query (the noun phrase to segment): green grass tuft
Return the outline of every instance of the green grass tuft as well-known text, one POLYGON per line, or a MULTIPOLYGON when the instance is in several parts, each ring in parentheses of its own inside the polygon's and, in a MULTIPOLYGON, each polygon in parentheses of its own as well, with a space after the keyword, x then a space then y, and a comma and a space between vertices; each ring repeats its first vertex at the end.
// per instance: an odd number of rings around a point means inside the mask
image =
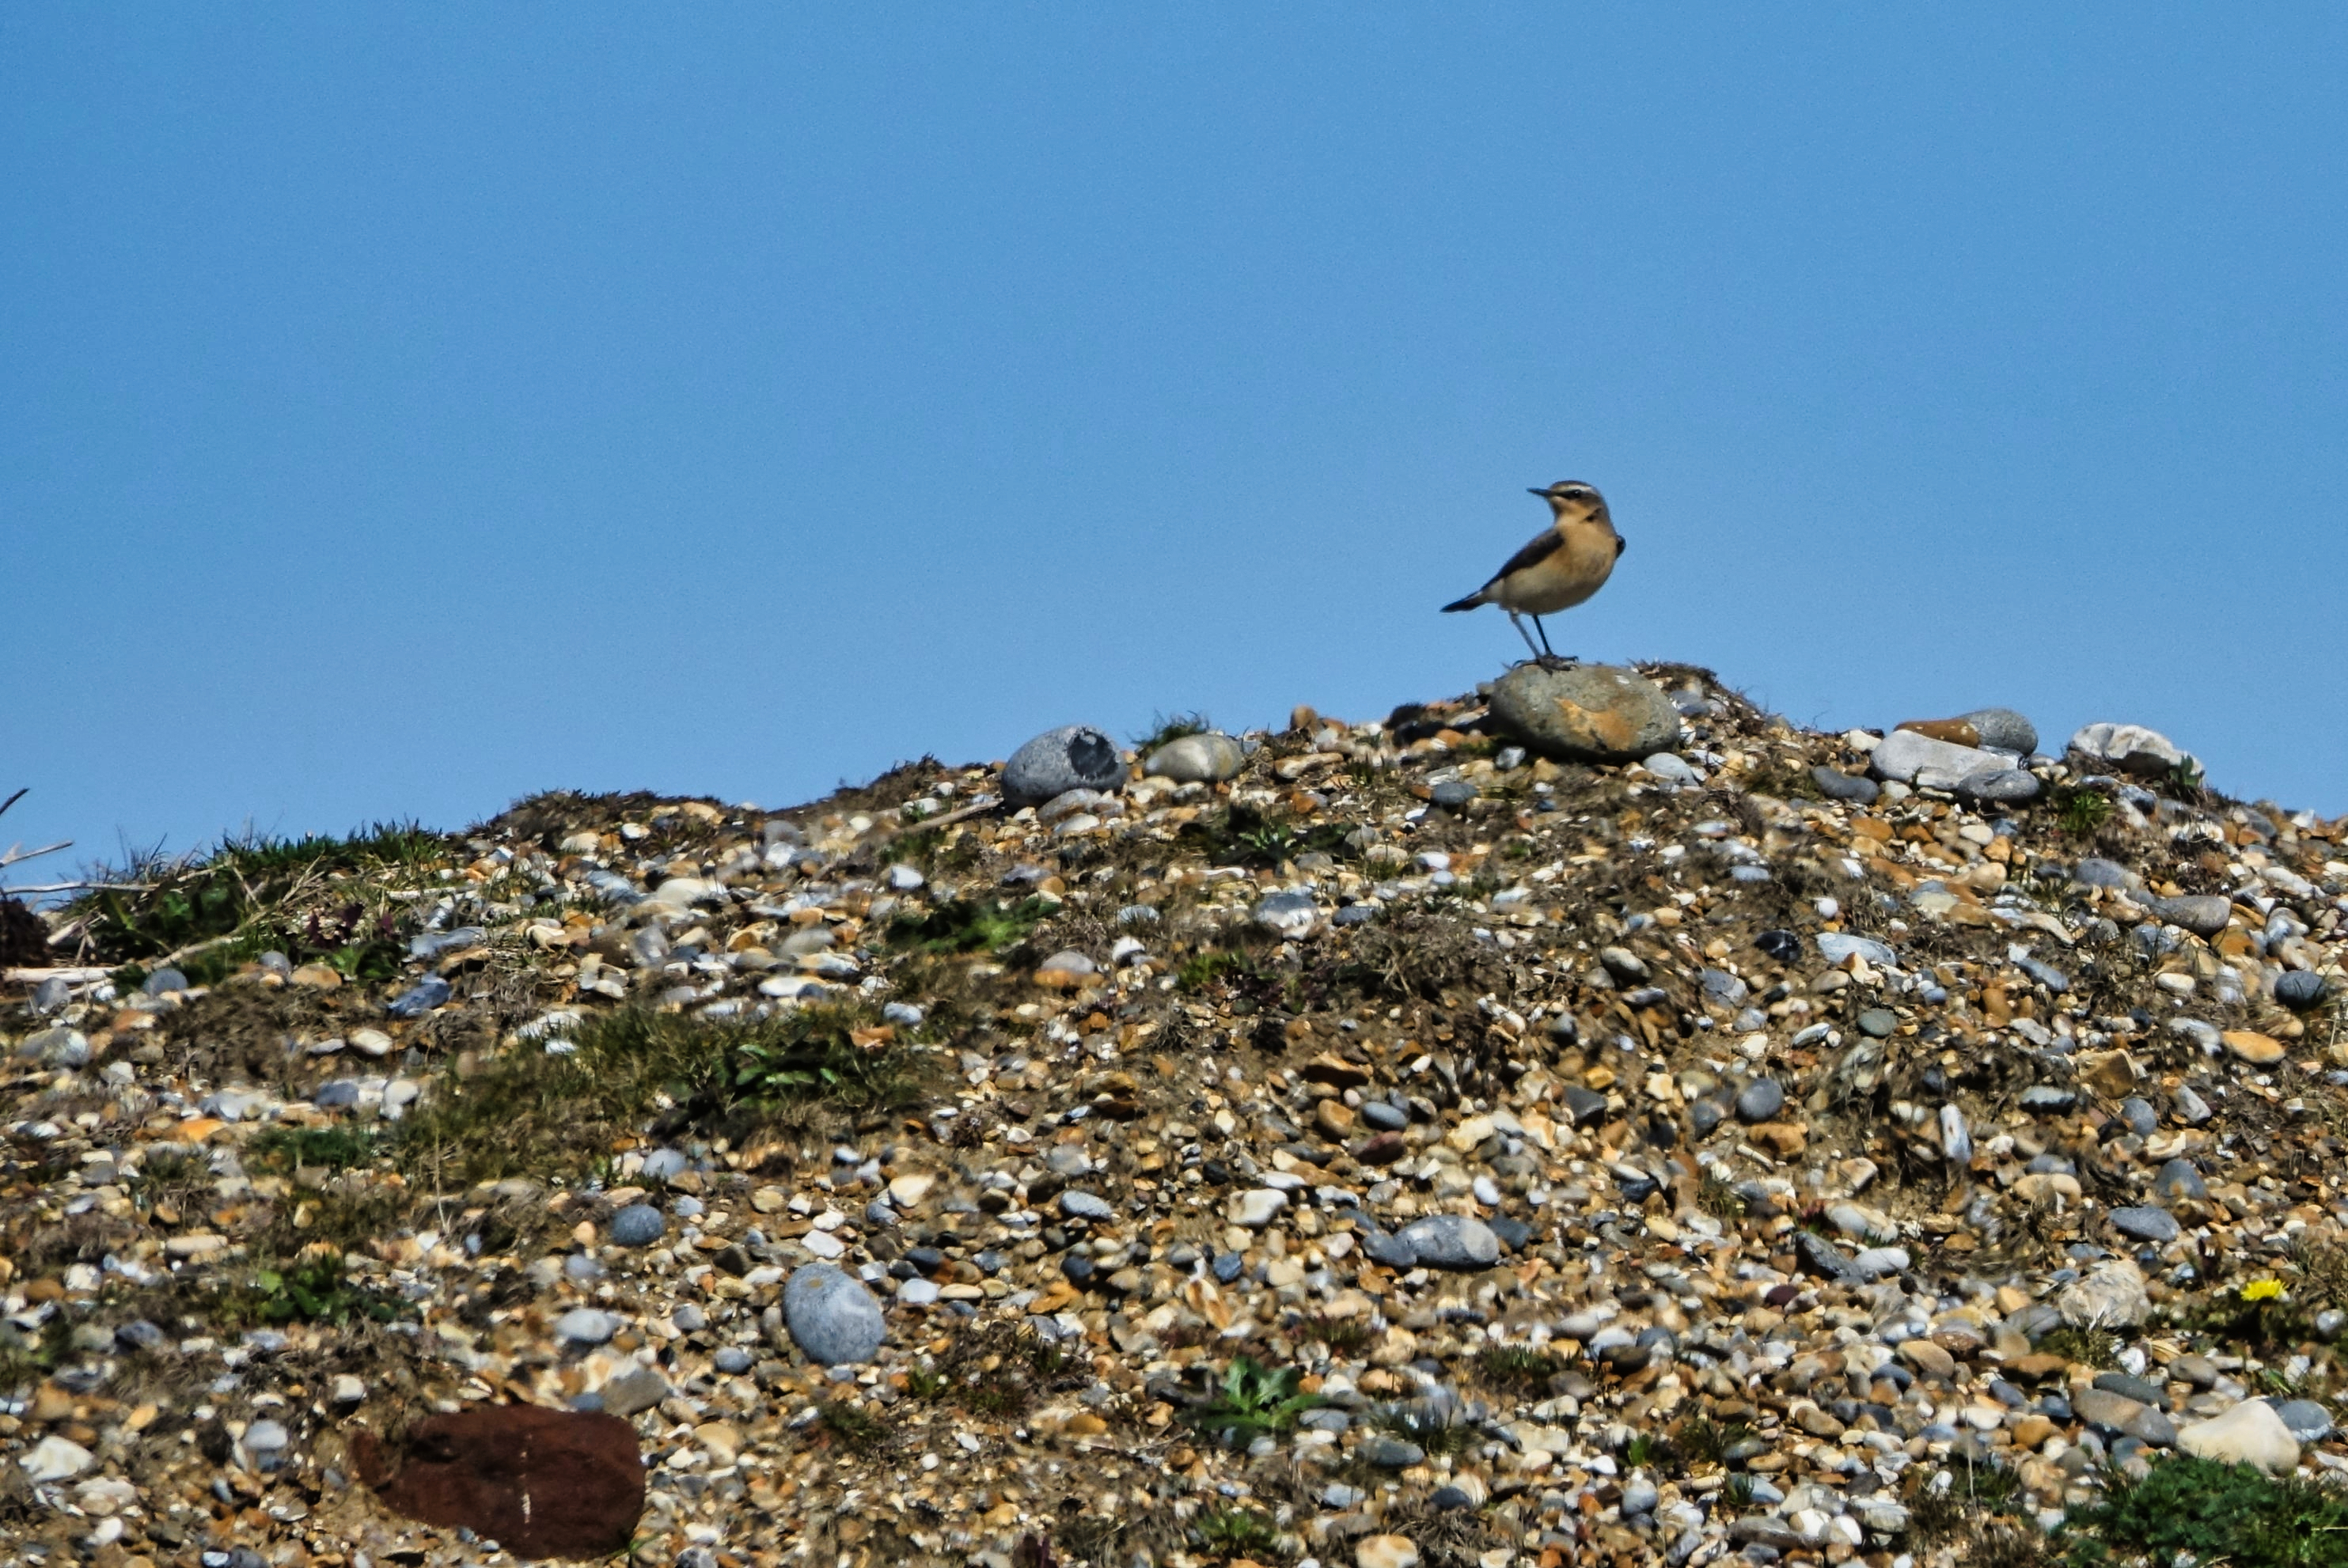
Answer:
POLYGON ((2067 1561, 2076 1568, 2096 1568, 2104 1564, 2168 1564, 2188 1560, 2233 1568, 2348 1568, 2348 1498, 2295 1477, 2270 1478, 2247 1466, 2230 1466, 2190 1456, 2157 1460, 2142 1482, 2119 1481, 2104 1500, 2074 1512, 2066 1528, 2067 1561))
POLYGON ((1189 1419, 1205 1432, 1236 1448, 1260 1436, 1282 1434, 1293 1430, 1302 1412, 1320 1406, 1318 1397, 1300 1393, 1301 1374, 1294 1368, 1268 1369, 1247 1357, 1234 1358, 1212 1399, 1187 1412, 1189 1419))

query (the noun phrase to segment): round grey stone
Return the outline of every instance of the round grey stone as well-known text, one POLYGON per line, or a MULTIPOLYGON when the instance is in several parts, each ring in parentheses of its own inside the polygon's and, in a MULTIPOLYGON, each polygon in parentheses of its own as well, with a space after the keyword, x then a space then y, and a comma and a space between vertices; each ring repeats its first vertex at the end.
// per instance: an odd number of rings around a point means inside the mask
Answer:
POLYGON ((1407 1127, 1409 1120, 1407 1112, 1385 1101, 1366 1101, 1361 1108, 1362 1119, 1372 1127, 1379 1131, 1398 1132, 1407 1127))
POLYGON ((2124 1101, 2121 1107, 2121 1117, 2132 1132, 2140 1137, 2149 1137, 2158 1130, 2158 1114, 2155 1107, 2140 1097, 2131 1096, 2124 1101))
POLYGON ((2021 804, 2034 800, 2043 788, 2036 776, 2026 770, 2008 768, 1966 775, 1959 784, 1957 793, 1966 800, 1986 804, 2021 804))
POLYGON ((1475 785, 1464 780, 1453 779, 1434 785, 1429 794, 1433 804, 1446 809, 1455 810, 1464 806, 1478 797, 1478 792, 1475 785))
POLYGON ((665 1229, 665 1220, 658 1209, 648 1204, 638 1204, 626 1206, 618 1211, 608 1224, 606 1232, 608 1239, 615 1245, 633 1248, 647 1245, 660 1239, 665 1229))
POLYGON ((1773 1079, 1760 1078, 1746 1085, 1736 1096, 1735 1108, 1739 1119, 1751 1123, 1766 1122, 1776 1116, 1783 1108, 1786 1097, 1782 1086, 1773 1079))
POLYGON ((1244 765, 1246 755, 1235 739, 1219 732, 1210 732, 1179 737, 1154 750, 1144 762, 1145 775, 1169 778, 1178 783, 1217 783, 1235 777, 1244 765))
POLYGON ((2162 1165, 2155 1176, 2153 1186, 2156 1195, 2166 1201, 2205 1201, 2208 1196, 2206 1184, 2195 1166, 2183 1158, 2172 1158, 2162 1165))
POLYGON ((292 1440, 285 1425, 273 1419, 260 1419, 252 1422, 247 1429, 242 1440, 247 1450, 256 1453, 274 1452, 284 1450, 292 1440))
POLYGON ((1424 1450, 1418 1445, 1393 1437, 1379 1435, 1365 1440, 1355 1451, 1364 1461, 1382 1469, 1400 1470, 1419 1464, 1426 1458, 1424 1450))
POLYGON ((166 967, 153 971, 146 977, 140 987, 141 994, 152 998, 170 992, 188 990, 190 983, 184 973, 177 968, 166 967))
POLYGON ((1489 704, 1498 723, 1537 753, 1560 761, 1613 764, 1633 761, 1671 749, 1677 742, 1682 720, 1661 687, 1633 671, 1601 665, 1580 665, 1556 671, 1528 663, 1512 668, 1494 684, 1489 704))
POLYGON ((885 1338, 886 1329, 880 1304, 860 1281, 831 1265, 817 1264, 796 1269, 786 1285, 784 1304, 786 1322, 792 1338, 810 1359, 825 1366, 861 1364, 870 1360, 885 1338))
POLYGON ((1880 786, 1870 778, 1845 774, 1837 769, 1821 765, 1811 768, 1811 777, 1822 794, 1829 799, 1860 804, 1871 804, 1879 797, 1880 786))
POLYGON ((2131 1206, 2111 1209, 2108 1216, 2113 1227, 2132 1239, 2161 1245, 2175 1239, 2182 1233, 2178 1222, 2165 1210, 2150 1206, 2131 1206))
POLYGON ((2010 708, 1988 707, 1959 715, 1962 722, 1972 724, 1975 730, 1981 745, 2025 755, 2035 752, 2039 739, 2034 724, 2025 716, 2010 708))
POLYGON ((574 1344, 598 1346, 608 1342, 618 1332, 618 1320, 609 1314, 592 1308, 580 1307, 565 1313, 554 1324, 554 1332, 559 1338, 574 1344))
POLYGON ((2322 1441, 2331 1435, 2334 1424, 2324 1406, 2308 1399, 2292 1399, 2280 1402, 2271 1401, 2276 1414, 2282 1423, 2302 1444, 2312 1444, 2322 1441))
POLYGON ((1060 1205, 1063 1213, 1068 1216, 1096 1222, 1108 1221, 1115 1217, 1115 1209, 1108 1202, 1096 1194, 1077 1189, 1071 1189, 1061 1194, 1060 1205))
POLYGON ((1899 1021, 1897 1015, 1887 1009, 1876 1008, 1863 1010, 1855 1021, 1862 1033, 1876 1039, 1887 1038, 1896 1031, 1899 1021))
POLYGON ((681 1151, 664 1148, 656 1150, 644 1159, 642 1173, 645 1180, 664 1182, 685 1170, 690 1162, 681 1151))
POLYGON ((1114 741, 1094 727, 1078 724, 1052 729, 1022 744, 1006 763, 1002 778, 1005 799, 1014 805, 1039 804, 1076 789, 1112 790, 1124 781, 1125 767, 1114 741))
POLYGON ((1397 1233, 1397 1239, 1410 1245, 1419 1266, 1466 1270, 1489 1267, 1498 1260, 1500 1251, 1498 1236, 1481 1221, 1462 1214, 1438 1214, 1416 1220, 1397 1233))
POLYGON ((2127 867, 2111 860, 2096 857, 2086 857, 2076 863, 2073 875, 2075 881, 2083 886, 2126 889, 2141 886, 2141 878, 2127 867))
POLYGON ((2231 901, 2221 894, 2179 897, 2150 896, 2140 900, 2154 917, 2168 924, 2177 926, 2206 939, 2215 938, 2226 929, 2231 914, 2231 901))
POLYGON ((2293 970, 2283 973, 2275 982, 2274 996, 2277 1002, 2295 1009, 2308 1009, 2318 1006, 2325 999, 2327 986, 2322 975, 2304 970, 2293 970))

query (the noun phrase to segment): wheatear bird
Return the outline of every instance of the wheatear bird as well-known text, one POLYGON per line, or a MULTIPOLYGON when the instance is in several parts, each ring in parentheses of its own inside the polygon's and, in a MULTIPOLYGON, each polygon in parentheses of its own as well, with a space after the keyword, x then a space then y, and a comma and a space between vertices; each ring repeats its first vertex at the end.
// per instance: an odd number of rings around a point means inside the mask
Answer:
POLYGON ((1507 611, 1538 661, 1549 667, 1572 661, 1554 655, 1540 618, 1585 602, 1605 584, 1627 543, 1614 529, 1605 501, 1594 487, 1570 479, 1529 491, 1547 499, 1554 515, 1551 527, 1521 548, 1478 591, 1443 607, 1445 612, 1462 611, 1494 603, 1507 611), (1541 635, 1539 648, 1519 617, 1529 614, 1541 635))

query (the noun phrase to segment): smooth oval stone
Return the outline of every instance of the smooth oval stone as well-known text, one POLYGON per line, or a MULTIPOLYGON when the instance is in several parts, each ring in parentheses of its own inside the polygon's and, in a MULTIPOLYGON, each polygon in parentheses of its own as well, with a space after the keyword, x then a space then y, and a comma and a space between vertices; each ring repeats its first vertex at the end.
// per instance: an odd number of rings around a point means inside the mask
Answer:
POLYGON ((638 1204, 623 1207, 613 1215, 607 1227, 607 1237, 615 1245, 630 1247, 642 1247, 658 1240, 665 1231, 665 1219, 659 1210, 648 1204, 638 1204))
POLYGON ((2141 886, 2141 878, 2127 867, 2111 860, 2096 857, 2085 857, 2077 862, 2073 872, 2074 880, 2084 886, 2109 888, 2132 889, 2141 886))
POLYGON ((2183 765, 2199 771, 2199 762, 2158 733, 2138 725, 2098 722, 2083 727, 2071 737, 2067 749, 2075 757, 2114 771, 2130 773, 2141 777, 2160 777, 2183 765))
POLYGON ((592 1346, 605 1344, 617 1333, 619 1321, 611 1315, 595 1309, 582 1307, 564 1313, 554 1324, 554 1332, 559 1338, 572 1343, 592 1346))
POLYGON ((2163 1209, 2147 1206, 2129 1206, 2109 1210, 2108 1217, 2115 1229, 2134 1239, 2156 1245, 2162 1245, 2176 1239, 2182 1232, 2177 1220, 2163 1209))
POLYGON ((1878 744, 1870 756, 1870 769, 1879 779, 1912 784, 1924 772, 1953 783, 1981 773, 2003 770, 2009 765, 2004 758, 1972 747, 1937 740, 1911 730, 1895 730, 1878 744))
POLYGON ((1143 764, 1145 775, 1169 778, 1178 783, 1211 783, 1228 780, 1237 775, 1245 764, 1245 753, 1236 740, 1220 732, 1207 732, 1175 739, 1153 750, 1143 764))
POLYGON ((1972 726, 1979 736, 1977 744, 2027 756, 2036 751, 2040 738, 2034 725, 2025 715, 2009 708, 1990 707, 1972 711, 1959 716, 1961 721, 1972 726))
POLYGON ((2150 896, 2140 899, 2150 914, 2165 923, 2174 925, 2206 939, 2219 936, 2228 926, 2231 912, 2231 901, 2220 894, 2180 897, 2150 896))
POLYGON ((1887 1038, 1896 1031, 1899 1020, 1896 1014, 1886 1009, 1878 1008, 1863 1010, 1855 1021, 1863 1033, 1877 1039, 1887 1038))
POLYGON ((2036 776, 2026 770, 2007 768, 1967 775, 1959 784, 1957 793, 1965 799, 1978 803, 2002 804, 2023 804, 2035 799, 2043 788, 2036 776))
POLYGON ((2208 1194, 2206 1184, 2195 1166, 2183 1158, 2172 1158, 2162 1165, 2154 1178, 2153 1188, 2156 1195, 2166 1201, 2206 1201, 2208 1194))
POLYGON ((1537 753, 1559 761, 1612 764, 1634 761, 1671 749, 1678 741, 1682 719, 1661 687, 1634 671, 1602 665, 1579 665, 1557 671, 1529 663, 1512 668, 1494 684, 1490 702, 1492 715, 1501 726, 1537 753))
POLYGON ((1737 1095, 1735 1106, 1737 1116, 1749 1124, 1772 1121, 1782 1110, 1786 1098, 1782 1086, 1773 1079, 1760 1078, 1746 1085, 1737 1095))
POLYGON ((1064 1214, 1097 1223, 1113 1219, 1116 1212, 1110 1204, 1097 1195, 1082 1190, 1070 1189, 1060 1195, 1060 1206, 1064 1214))
POLYGON ((1488 1268, 1498 1260, 1500 1251, 1498 1237, 1487 1225, 1468 1215, 1437 1214, 1415 1221, 1397 1233, 1397 1239, 1410 1245, 1419 1266, 1455 1269, 1488 1268))
POLYGON ((816 1264, 795 1270, 785 1286, 785 1321, 793 1339, 811 1359, 824 1366, 860 1364, 870 1360, 885 1338, 886 1326, 879 1303, 860 1281, 830 1264, 816 1264))
POLYGON ((1113 790, 1124 781, 1126 772, 1116 744, 1107 734, 1086 724, 1061 726, 1031 739, 1015 751, 1004 768, 1003 787, 1006 800, 1015 805, 1041 804, 1075 789, 1113 790))
POLYGON ((1873 804, 1880 795, 1880 786, 1871 778, 1846 774, 1830 767, 1821 765, 1811 768, 1811 779, 1827 798, 1861 805, 1873 804))
POLYGON ((2322 975, 2304 970, 2291 970, 2279 976, 2274 987, 2274 997, 2278 1003, 2295 1009, 2304 1010, 2317 1007, 2325 999, 2327 986, 2322 975))

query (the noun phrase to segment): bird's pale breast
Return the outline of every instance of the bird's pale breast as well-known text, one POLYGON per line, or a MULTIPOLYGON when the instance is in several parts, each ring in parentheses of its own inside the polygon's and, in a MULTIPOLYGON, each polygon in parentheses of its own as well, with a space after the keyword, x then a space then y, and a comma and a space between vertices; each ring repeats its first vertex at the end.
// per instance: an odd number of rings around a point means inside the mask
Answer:
POLYGON ((1561 530, 1561 546, 1530 566, 1508 575, 1500 584, 1499 602, 1509 610, 1543 616, 1580 604, 1593 595, 1608 579, 1617 557, 1615 538, 1611 529, 1593 525, 1570 525, 1561 530))

